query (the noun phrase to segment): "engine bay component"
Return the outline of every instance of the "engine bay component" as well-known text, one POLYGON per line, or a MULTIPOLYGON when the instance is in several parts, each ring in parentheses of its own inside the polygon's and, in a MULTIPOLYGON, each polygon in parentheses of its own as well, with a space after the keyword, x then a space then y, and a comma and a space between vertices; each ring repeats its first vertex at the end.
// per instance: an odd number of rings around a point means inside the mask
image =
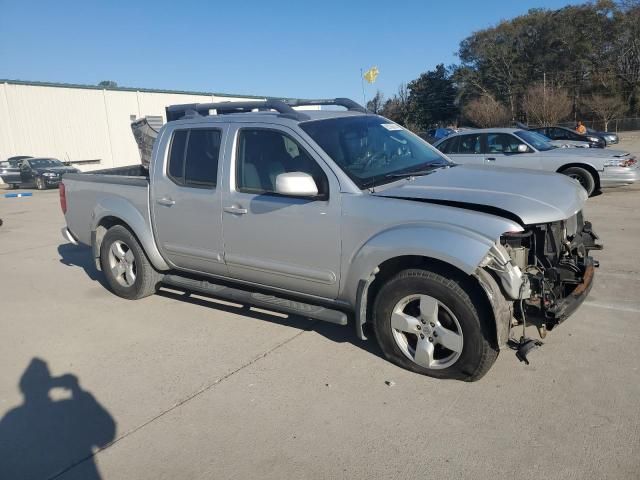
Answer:
POLYGON ((522 270, 531 290, 531 295, 520 297, 524 300, 517 305, 516 312, 517 318, 529 321, 538 327, 539 332, 550 330, 569 316, 581 303, 591 287, 593 270, 598 264, 589 255, 589 251, 602 249, 602 245, 597 242, 598 238, 592 229, 590 222, 584 221, 581 211, 567 220, 528 226, 524 232, 504 234, 500 240, 501 247, 509 256, 512 263, 522 270))

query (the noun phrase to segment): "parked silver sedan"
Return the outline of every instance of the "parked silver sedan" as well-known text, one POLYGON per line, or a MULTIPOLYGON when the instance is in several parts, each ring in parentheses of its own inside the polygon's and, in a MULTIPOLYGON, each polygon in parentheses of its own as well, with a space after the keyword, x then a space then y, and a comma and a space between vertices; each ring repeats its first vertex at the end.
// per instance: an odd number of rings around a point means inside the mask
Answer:
POLYGON ((610 150, 567 148, 559 148, 549 143, 547 138, 535 132, 511 128, 495 128, 474 130, 451 135, 435 143, 436 147, 458 164, 479 164, 542 170, 562 173, 576 179, 590 195, 601 188, 627 185, 640 180, 640 170, 636 157, 627 152, 615 150, 610 150))

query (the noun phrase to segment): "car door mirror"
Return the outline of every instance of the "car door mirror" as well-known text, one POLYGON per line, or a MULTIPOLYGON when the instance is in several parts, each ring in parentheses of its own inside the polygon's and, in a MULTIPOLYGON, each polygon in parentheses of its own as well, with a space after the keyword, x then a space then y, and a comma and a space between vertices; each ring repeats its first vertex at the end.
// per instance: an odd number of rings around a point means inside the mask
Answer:
POLYGON ((283 195, 305 197, 314 197, 318 195, 318 188, 312 176, 303 172, 290 172, 279 174, 276 178, 276 193, 283 195))
POLYGON ((527 145, 523 144, 519 144, 517 147, 517 152, 520 153, 527 153, 529 150, 527 145))

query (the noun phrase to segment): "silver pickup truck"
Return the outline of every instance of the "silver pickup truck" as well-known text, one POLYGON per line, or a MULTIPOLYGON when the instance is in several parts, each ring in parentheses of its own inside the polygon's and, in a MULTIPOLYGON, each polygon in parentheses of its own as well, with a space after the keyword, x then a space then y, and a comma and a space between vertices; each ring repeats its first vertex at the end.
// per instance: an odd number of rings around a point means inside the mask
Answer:
POLYGON ((523 335, 525 325, 534 325, 542 336, 573 313, 591 289, 596 263, 589 250, 600 248, 590 225, 581 214, 588 194, 575 180, 555 173, 455 165, 446 156, 409 131, 347 99, 298 102, 266 101, 167 106, 167 121, 155 141, 149 171, 141 166, 64 175, 60 193, 66 223, 62 233, 69 242, 91 245, 95 261, 114 293, 130 300, 152 295, 162 285, 343 325, 352 322, 359 338, 374 334, 386 358, 404 368, 433 377, 477 380, 489 370, 501 349, 510 344, 523 361, 529 349, 541 343, 523 335), (292 108, 304 104, 345 106, 308 112, 292 108))

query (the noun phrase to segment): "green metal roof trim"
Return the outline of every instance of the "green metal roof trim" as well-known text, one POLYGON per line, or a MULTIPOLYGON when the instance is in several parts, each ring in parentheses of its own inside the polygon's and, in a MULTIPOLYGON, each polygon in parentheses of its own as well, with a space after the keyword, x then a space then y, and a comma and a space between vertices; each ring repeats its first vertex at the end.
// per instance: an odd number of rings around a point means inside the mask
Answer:
POLYGON ((107 90, 116 91, 157 93, 170 94, 205 95, 211 96, 226 97, 238 97, 250 99, 268 99, 295 100, 293 99, 278 97, 272 97, 252 95, 234 94, 211 92, 185 91, 177 90, 168 90, 144 88, 122 87, 103 87, 95 85, 74 84, 50 82, 30 81, 4 79, 0 79, 0 83, 19 85, 36 86, 49 87, 87 89, 94 90, 107 90))

